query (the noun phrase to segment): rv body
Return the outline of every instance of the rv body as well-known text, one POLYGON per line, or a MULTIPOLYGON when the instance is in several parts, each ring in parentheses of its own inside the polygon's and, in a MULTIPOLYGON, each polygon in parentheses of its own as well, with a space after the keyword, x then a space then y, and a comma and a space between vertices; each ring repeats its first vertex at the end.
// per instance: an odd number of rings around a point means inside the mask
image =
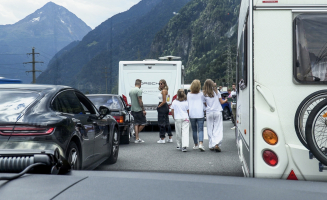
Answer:
MULTIPOLYGON (((314 20, 318 13, 327 16, 327 4, 325 0, 278 0, 274 1, 258 0, 242 0, 240 9, 238 30, 237 86, 237 110, 235 135, 239 156, 245 177, 252 177, 307 180, 327 180, 327 171, 319 172, 318 166, 319 160, 309 158, 309 151, 300 141, 295 131, 294 124, 295 113, 303 100, 312 93, 326 88, 326 81, 322 81, 327 72, 321 69, 322 76, 318 82, 312 79, 304 79, 299 70, 302 66, 298 64, 299 60, 304 60, 298 52, 309 48, 299 42, 300 36, 303 34, 295 22, 302 20, 301 16, 307 16, 312 15, 314 20), (265 130, 274 131, 278 139, 277 144, 268 144, 262 135, 265 130), (277 157, 277 163, 267 164, 264 159, 266 150, 273 152, 277 157)), ((327 42, 321 34, 313 31, 318 30, 314 27, 305 33, 308 40, 321 39, 322 45, 327 42)), ((306 59, 312 58, 316 50, 312 50, 311 54, 307 53, 306 59)), ((320 42, 314 42, 315 47, 320 42)))
MULTIPOLYGON (((141 91, 142 89, 142 99, 146 113, 146 117, 148 124, 153 125, 158 123, 157 111, 157 107, 159 102, 159 97, 158 97, 161 92, 159 90, 159 82, 161 79, 165 79, 168 86, 168 95, 167 102, 169 106, 171 104, 178 90, 182 88, 183 76, 183 67, 181 61, 169 61, 147 60, 142 61, 119 61, 119 78, 118 95, 126 95, 128 102, 131 102, 129 95, 130 90, 135 87, 135 80, 138 79, 142 80, 141 91)), ((169 115, 170 124, 174 124, 174 121, 171 115, 169 115)))

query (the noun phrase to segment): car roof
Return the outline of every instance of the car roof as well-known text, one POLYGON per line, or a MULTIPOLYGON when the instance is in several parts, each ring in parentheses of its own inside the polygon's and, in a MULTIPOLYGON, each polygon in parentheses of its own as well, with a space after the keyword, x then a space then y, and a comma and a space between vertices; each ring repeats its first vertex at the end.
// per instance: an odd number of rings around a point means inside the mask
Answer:
POLYGON ((121 95, 113 94, 86 94, 86 96, 119 96, 121 95))
POLYGON ((60 85, 55 85, 37 84, 0 84, 0 89, 15 89, 30 90, 39 91, 50 90, 54 90, 69 89, 71 88, 72 90, 72 87, 60 85))

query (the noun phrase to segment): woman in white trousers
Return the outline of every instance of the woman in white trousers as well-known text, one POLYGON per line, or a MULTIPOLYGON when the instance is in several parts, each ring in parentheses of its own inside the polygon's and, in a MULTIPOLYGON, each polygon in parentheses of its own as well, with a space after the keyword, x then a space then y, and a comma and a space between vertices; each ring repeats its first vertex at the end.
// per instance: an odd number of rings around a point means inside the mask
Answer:
POLYGON ((188 117, 189 112, 188 103, 186 100, 186 96, 183 89, 179 89, 177 95, 177 99, 172 103, 171 108, 172 117, 174 118, 175 122, 176 140, 177 144, 177 148, 178 150, 182 149, 183 152, 186 152, 188 147, 189 147, 189 115, 188 117))
POLYGON ((207 132, 209 141, 209 148, 210 150, 214 150, 217 152, 221 152, 221 144, 223 137, 223 126, 222 109, 221 104, 223 104, 227 102, 227 98, 226 100, 222 100, 221 96, 214 84, 214 83, 211 79, 207 79, 204 84, 203 89, 203 102, 205 103, 206 107, 207 128, 207 132))

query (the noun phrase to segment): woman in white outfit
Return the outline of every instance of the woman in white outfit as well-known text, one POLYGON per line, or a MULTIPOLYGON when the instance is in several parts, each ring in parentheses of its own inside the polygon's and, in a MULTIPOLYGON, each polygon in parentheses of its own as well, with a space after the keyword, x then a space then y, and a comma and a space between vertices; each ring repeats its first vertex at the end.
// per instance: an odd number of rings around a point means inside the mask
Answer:
POLYGON ((187 147, 189 147, 189 119, 188 112, 189 114, 188 102, 185 100, 187 99, 183 89, 180 89, 177 94, 177 99, 172 103, 171 108, 172 117, 174 118, 175 122, 176 139, 177 143, 177 148, 178 150, 182 148, 182 151, 185 152, 187 151, 187 147))
POLYGON ((226 100, 222 100, 220 92, 219 93, 217 89, 214 84, 214 83, 211 79, 207 79, 204 84, 203 89, 203 102, 205 103, 206 109, 207 127, 207 131, 209 142, 209 148, 210 150, 214 150, 217 152, 221 152, 221 144, 223 137, 223 125, 222 112, 221 114, 222 109, 221 104, 223 104, 227 102, 227 98, 226 100))

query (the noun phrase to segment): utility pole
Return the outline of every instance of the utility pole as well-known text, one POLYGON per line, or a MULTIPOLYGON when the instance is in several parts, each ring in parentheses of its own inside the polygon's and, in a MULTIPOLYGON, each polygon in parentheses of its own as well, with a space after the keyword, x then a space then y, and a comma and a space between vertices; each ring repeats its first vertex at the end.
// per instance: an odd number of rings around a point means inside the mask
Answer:
POLYGON ((231 54, 231 50, 230 41, 228 37, 227 50, 227 66, 228 64, 227 69, 227 86, 228 88, 233 80, 232 64, 231 54))
POLYGON ((35 63, 43 63, 45 62, 35 61, 35 54, 39 54, 40 53, 35 53, 35 49, 33 46, 32 51, 32 53, 28 53, 26 54, 29 55, 33 54, 32 55, 32 62, 25 62, 22 64, 32 63, 32 71, 25 71, 29 73, 30 72, 34 73, 33 74, 33 79, 32 83, 35 84, 36 77, 35 74, 37 72, 43 72, 39 70, 35 70, 35 63))

